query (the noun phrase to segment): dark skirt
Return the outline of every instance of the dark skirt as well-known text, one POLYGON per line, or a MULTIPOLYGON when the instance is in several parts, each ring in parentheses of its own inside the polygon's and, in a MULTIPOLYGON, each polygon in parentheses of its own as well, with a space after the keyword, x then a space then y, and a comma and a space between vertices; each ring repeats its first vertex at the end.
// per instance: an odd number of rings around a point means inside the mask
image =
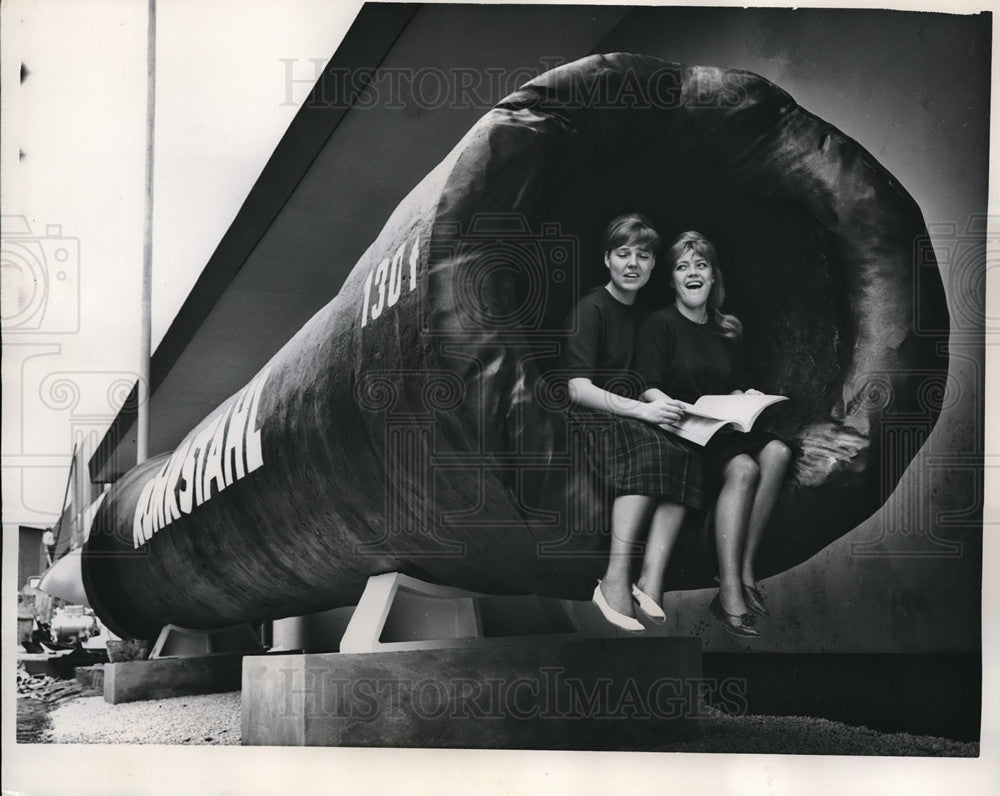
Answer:
POLYGON ((616 495, 653 495, 695 509, 703 507, 706 488, 701 448, 645 422, 617 416, 576 412, 573 419, 575 431, 583 434, 582 444, 588 465, 598 477, 613 484, 616 495))
POLYGON ((713 486, 717 488, 721 483, 722 470, 726 463, 737 455, 744 454, 755 456, 771 441, 781 441, 779 437, 769 432, 762 430, 753 429, 746 433, 737 431, 718 433, 710 440, 704 449, 705 466, 709 478, 714 481, 713 486))

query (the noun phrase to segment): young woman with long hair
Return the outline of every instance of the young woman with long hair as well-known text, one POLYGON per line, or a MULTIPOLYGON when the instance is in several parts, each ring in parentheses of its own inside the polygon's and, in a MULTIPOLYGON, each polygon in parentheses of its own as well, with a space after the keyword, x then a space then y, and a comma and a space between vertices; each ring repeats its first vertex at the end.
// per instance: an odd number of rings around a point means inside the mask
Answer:
MULTIPOLYGON (((654 402, 670 398, 692 403, 705 394, 758 393, 746 387, 741 340, 742 325, 736 317, 722 312, 725 291, 714 245, 701 234, 690 230, 677 237, 668 253, 674 303, 647 316, 637 338, 637 366, 645 381, 644 399, 654 402)), ((721 431, 702 449, 706 475, 720 484, 713 517, 718 555, 720 590, 709 608, 729 632, 743 636, 759 636, 754 616, 768 613, 755 576, 754 559, 792 456, 787 445, 769 432, 754 430, 748 433, 721 431)))

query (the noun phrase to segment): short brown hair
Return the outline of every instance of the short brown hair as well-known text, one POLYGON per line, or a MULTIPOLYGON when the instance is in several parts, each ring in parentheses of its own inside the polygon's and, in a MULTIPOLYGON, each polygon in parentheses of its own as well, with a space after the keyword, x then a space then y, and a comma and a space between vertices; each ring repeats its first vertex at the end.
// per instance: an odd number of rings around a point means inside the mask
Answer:
POLYGON ((658 234, 647 217, 636 212, 615 217, 607 226, 604 239, 604 252, 607 253, 621 245, 638 245, 649 249, 654 255, 659 251, 661 240, 658 234))

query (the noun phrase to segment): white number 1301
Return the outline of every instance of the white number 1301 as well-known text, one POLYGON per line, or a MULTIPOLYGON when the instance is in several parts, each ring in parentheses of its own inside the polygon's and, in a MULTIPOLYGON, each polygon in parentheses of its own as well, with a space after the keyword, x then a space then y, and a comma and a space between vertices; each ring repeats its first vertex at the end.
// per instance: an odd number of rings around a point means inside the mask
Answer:
MULTIPOLYGON (((369 319, 376 320, 386 309, 395 305, 401 296, 404 267, 403 263, 406 244, 404 241, 392 258, 384 258, 368 275, 365 282, 361 326, 366 326, 369 319), (374 303, 372 299, 373 285, 376 293, 374 303)), ((416 280, 419 250, 419 236, 413 243, 410 253, 408 273, 409 291, 416 289, 416 280)))

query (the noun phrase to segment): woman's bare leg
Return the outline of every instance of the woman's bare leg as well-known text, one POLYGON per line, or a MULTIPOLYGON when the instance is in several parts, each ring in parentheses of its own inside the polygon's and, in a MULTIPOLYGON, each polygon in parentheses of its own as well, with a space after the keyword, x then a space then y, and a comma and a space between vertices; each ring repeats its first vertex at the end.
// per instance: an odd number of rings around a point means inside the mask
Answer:
POLYGON ((615 499, 612 509, 611 527, 612 533, 608 566, 600 587, 605 598, 611 607, 623 614, 634 617, 631 592, 631 560, 639 548, 639 536, 646 528, 657 499, 653 496, 639 495, 621 495, 615 499))
POLYGON ((748 610, 742 593, 741 566, 746 539, 746 532, 754 497, 760 477, 760 471, 756 461, 746 454, 740 454, 729 460, 723 467, 723 485, 716 503, 715 520, 715 531, 719 565, 720 587, 719 594, 722 607, 726 613, 737 615, 746 614, 748 610))
POLYGON ((655 509, 652 519, 640 576, 637 582, 638 588, 654 599, 657 603, 661 603, 664 587, 664 574, 674 545, 681 531, 686 510, 683 505, 660 500, 655 509))
POLYGON ((756 458, 760 471, 760 477, 750 515, 745 547, 743 552, 741 566, 741 581, 749 586, 756 587, 754 560, 766 526, 776 503, 787 468, 791 460, 791 452, 786 444, 778 440, 772 440, 760 451, 756 458))

